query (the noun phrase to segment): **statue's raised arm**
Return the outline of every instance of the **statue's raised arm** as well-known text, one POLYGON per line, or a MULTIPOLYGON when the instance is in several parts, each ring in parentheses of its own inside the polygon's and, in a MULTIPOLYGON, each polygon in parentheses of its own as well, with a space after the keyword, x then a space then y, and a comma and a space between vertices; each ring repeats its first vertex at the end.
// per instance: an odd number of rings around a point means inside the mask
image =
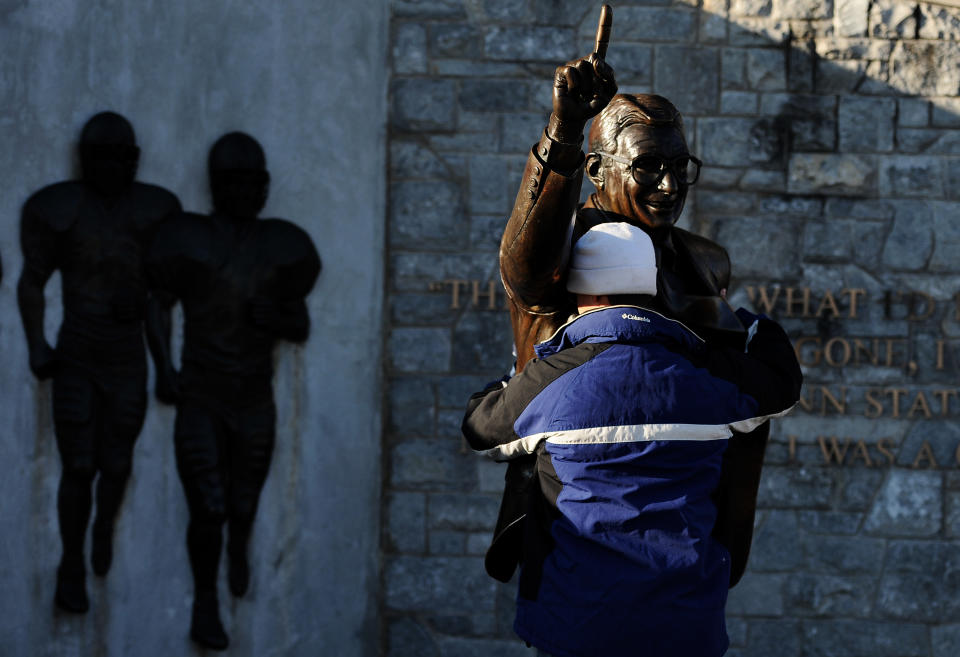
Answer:
POLYGON ((605 107, 617 92, 613 69, 604 60, 612 22, 612 12, 605 4, 598 29, 596 51, 558 67, 553 78, 553 109, 540 140, 532 149, 527 161, 514 207, 502 238, 500 250, 501 275, 511 305, 511 319, 518 352, 518 370, 533 355, 532 345, 547 336, 566 319, 569 312, 563 282, 566 259, 569 251, 571 225, 579 198, 585 158, 581 146, 585 124, 605 107))

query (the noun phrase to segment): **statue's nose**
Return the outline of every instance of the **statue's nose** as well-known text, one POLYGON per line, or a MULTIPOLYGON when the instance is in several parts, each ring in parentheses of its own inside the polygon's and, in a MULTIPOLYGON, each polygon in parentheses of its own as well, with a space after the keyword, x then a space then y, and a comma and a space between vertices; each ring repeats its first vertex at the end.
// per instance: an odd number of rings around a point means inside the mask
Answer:
POLYGON ((672 170, 668 169, 666 170, 658 186, 659 190, 670 193, 675 193, 679 188, 678 180, 675 174, 672 170))

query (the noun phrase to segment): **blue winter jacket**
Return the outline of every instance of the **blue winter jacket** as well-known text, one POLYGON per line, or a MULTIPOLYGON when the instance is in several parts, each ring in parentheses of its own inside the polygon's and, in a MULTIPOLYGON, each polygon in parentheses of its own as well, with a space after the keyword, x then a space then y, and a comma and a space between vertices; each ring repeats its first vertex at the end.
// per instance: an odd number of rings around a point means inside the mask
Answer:
MULTIPOLYGON (((789 341, 778 325, 762 317, 746 354, 743 349, 710 347, 682 324, 649 310, 631 306, 615 306, 584 314, 561 328, 551 339, 536 346, 537 357, 507 384, 493 387, 471 398, 462 428, 471 446, 500 461, 536 452, 540 492, 524 540, 515 629, 522 639, 558 657, 712 657, 722 655, 728 646, 724 614, 730 564, 728 551, 710 535, 718 513, 710 497, 719 481, 723 451, 734 432, 748 432, 770 417, 784 414, 797 402, 802 377, 789 341)), ((747 325, 758 319, 740 310, 747 325)))

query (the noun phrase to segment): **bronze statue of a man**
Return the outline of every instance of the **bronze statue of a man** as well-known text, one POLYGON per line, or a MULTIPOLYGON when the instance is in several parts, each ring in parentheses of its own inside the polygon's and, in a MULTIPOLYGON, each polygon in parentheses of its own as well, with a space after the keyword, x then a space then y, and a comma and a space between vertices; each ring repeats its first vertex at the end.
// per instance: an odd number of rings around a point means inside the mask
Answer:
POLYGON ((223 526, 227 525, 228 580, 232 595, 243 596, 249 585, 247 546, 274 445, 276 416, 272 387, 273 349, 278 339, 302 342, 309 336, 309 319, 305 299, 320 272, 320 260, 308 233, 286 220, 257 218, 268 197, 269 177, 262 148, 249 134, 231 133, 220 138, 211 148, 208 164, 214 209, 210 216, 185 213, 161 227, 148 256, 148 276, 157 290, 148 315, 148 337, 157 368, 157 395, 163 402, 176 403, 175 448, 179 475, 185 491, 190 515, 187 546, 195 585, 191 637, 206 648, 225 649, 229 642, 219 616, 216 582, 223 541, 223 526), (178 299, 183 306, 184 336, 180 372, 176 372, 170 355, 168 309, 178 299))
MULTIPOLYGON (((517 198, 500 244, 500 271, 508 300, 517 356, 517 372, 533 357, 533 345, 550 337, 577 309, 566 289, 567 262, 572 242, 592 227, 603 222, 625 222, 644 229, 653 239, 657 254, 659 299, 674 316, 710 340, 743 339, 745 330, 724 298, 730 277, 729 259, 724 249, 709 240, 673 226, 682 213, 689 187, 697 182, 702 163, 689 152, 679 111, 665 98, 653 94, 618 94, 613 69, 603 60, 610 26, 602 19, 595 52, 556 68, 553 83, 553 110, 543 134, 528 157, 517 198), (581 207, 577 207, 584 172, 596 190, 581 207), (583 130, 592 118, 587 155, 581 149, 583 130)), ((723 481, 716 495, 719 518, 714 534, 730 551, 732 559, 731 586, 743 574, 750 543, 759 477, 768 429, 766 424, 747 437, 732 441, 725 455, 723 481)), ((522 539, 523 494, 531 483, 533 459, 511 460, 507 473, 507 488, 486 565, 490 574, 506 582, 515 568, 522 539)))
POLYGON ((57 506, 63 552, 57 575, 56 604, 67 611, 84 612, 90 607, 85 586, 84 541, 92 504, 91 486, 96 477, 96 517, 93 524, 91 562, 96 575, 105 575, 111 566, 114 523, 131 470, 132 451, 143 422, 146 405, 146 359, 143 341, 143 321, 148 292, 142 262, 157 225, 180 210, 179 200, 168 190, 134 181, 139 155, 132 126, 124 117, 109 111, 93 116, 82 129, 79 146, 82 180, 57 183, 34 193, 22 207, 21 236, 24 264, 18 287, 18 301, 28 345, 30 368, 39 379, 53 377, 53 420, 62 467, 57 506), (44 286, 55 270, 61 271, 63 318, 55 350, 48 343, 43 330, 45 309, 44 286))

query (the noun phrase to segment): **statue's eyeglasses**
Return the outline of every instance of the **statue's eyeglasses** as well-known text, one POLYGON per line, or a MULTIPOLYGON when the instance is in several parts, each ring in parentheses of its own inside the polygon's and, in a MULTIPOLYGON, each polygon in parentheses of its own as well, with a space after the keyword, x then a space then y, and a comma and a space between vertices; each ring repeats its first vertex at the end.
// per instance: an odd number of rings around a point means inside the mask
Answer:
POLYGON ((140 151, 138 147, 134 145, 122 144, 81 144, 80 147, 81 154, 85 157, 96 160, 125 161, 136 163, 139 157, 140 151))
POLYGON ((640 186, 655 186, 659 184, 668 170, 672 172, 680 184, 687 185, 694 185, 698 179, 702 162, 694 156, 687 155, 668 160, 655 155, 642 154, 631 160, 623 157, 604 152, 596 151, 599 155, 621 163, 629 165, 634 181, 640 186))

